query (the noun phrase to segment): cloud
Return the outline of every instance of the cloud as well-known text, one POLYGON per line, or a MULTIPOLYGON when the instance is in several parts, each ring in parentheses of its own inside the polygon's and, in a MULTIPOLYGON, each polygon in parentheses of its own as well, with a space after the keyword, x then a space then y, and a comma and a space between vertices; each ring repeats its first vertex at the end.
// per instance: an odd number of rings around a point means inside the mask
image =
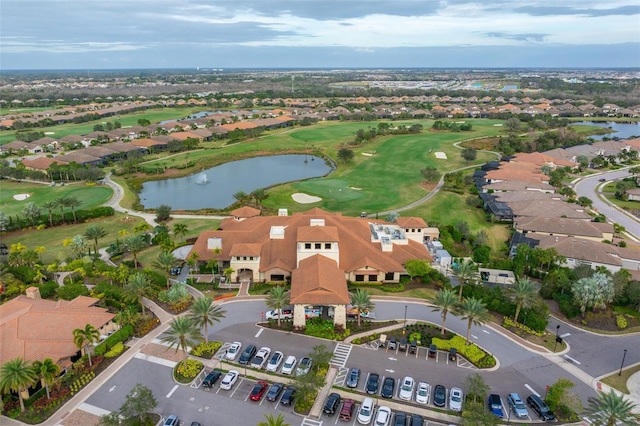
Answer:
POLYGON ((499 38, 512 40, 523 41, 543 42, 548 35, 549 34, 538 34, 534 33, 520 34, 509 34, 497 32, 489 32, 482 35, 492 38, 499 38))

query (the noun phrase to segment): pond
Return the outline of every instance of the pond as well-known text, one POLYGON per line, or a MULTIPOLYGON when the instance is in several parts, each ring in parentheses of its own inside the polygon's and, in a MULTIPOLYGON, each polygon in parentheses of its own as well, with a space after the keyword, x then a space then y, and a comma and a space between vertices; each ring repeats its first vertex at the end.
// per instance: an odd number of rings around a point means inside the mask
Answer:
POLYGON ((186 177, 145 182, 139 195, 141 204, 146 208, 156 208, 162 205, 169 205, 174 210, 196 210, 209 208, 222 209, 234 203, 233 194, 242 191, 248 194, 257 189, 288 182, 323 176, 329 173, 332 169, 322 158, 308 155, 293 154, 262 157, 257 157, 226 163, 186 177))
POLYGON ((583 122, 577 122, 571 123, 577 125, 588 125, 606 128, 611 128, 614 132, 601 135, 591 135, 590 138, 596 140, 601 140, 605 137, 611 139, 613 138, 626 139, 636 136, 640 136, 640 123, 629 123, 607 122, 591 122, 585 121, 583 122))

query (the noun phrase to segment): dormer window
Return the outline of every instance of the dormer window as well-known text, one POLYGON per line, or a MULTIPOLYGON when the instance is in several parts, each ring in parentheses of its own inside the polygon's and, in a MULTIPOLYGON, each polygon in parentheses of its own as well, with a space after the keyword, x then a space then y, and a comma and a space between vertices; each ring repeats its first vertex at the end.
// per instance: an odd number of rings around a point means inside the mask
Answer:
POLYGON ((320 250, 322 245, 321 243, 315 243, 315 248, 316 250, 320 250))
POLYGON ((305 243, 304 248, 310 250, 311 248, 311 243, 305 243))

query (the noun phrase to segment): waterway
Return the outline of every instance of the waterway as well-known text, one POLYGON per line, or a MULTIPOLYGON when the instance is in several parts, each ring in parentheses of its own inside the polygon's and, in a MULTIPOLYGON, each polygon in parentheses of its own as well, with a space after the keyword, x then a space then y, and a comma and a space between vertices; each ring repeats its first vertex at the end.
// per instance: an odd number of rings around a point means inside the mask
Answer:
POLYGON ((599 135, 591 135, 590 138, 594 140, 601 140, 604 138, 614 139, 612 138, 626 139, 634 137, 640 137, 640 123, 629 123, 607 122, 593 122, 586 121, 582 122, 577 122, 571 123, 577 125, 590 125, 605 128, 609 128, 615 132, 599 135))

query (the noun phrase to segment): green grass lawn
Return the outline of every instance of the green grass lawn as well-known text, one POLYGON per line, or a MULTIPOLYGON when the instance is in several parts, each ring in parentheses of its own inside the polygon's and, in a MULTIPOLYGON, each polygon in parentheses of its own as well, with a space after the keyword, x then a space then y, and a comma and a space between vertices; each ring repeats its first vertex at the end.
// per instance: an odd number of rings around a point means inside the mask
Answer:
MULTIPOLYGON (((51 187, 47 185, 3 180, 0 183, 0 210, 6 215, 13 215, 17 214, 21 215, 21 212, 28 203, 32 202, 41 207, 44 203, 52 201, 60 197, 75 197, 83 203, 76 210, 91 208, 99 206, 109 200, 113 192, 108 186, 87 186, 81 183, 73 184, 62 187, 59 186, 51 187), (30 194, 29 198, 22 200, 17 200, 12 197, 18 194, 30 194)), ((69 212, 69 207, 64 209, 69 212)), ((44 210, 43 215, 48 213, 44 210)))

